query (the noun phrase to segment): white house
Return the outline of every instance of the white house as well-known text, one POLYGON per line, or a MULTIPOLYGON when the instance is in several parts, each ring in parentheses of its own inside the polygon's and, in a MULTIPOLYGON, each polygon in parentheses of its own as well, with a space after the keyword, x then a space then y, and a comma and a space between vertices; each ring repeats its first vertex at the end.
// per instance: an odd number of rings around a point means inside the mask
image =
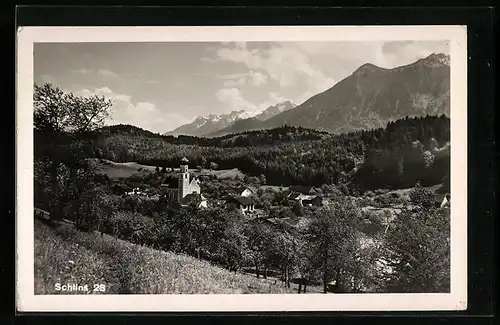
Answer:
POLYGON ((245 197, 250 197, 253 193, 253 191, 251 189, 247 188, 243 188, 243 189, 239 195, 245 197))

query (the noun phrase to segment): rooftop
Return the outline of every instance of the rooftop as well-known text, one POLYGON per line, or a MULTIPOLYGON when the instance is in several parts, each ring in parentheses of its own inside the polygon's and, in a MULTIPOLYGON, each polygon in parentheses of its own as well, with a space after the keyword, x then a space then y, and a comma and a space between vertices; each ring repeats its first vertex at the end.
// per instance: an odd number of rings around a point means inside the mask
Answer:
POLYGON ((290 186, 289 189, 290 192, 296 192, 304 194, 308 194, 311 192, 309 191, 315 190, 315 187, 311 186, 295 185, 294 186, 290 186))
POLYGON ((250 205, 255 203, 254 200, 248 197, 239 196, 237 197, 233 197, 229 198, 229 200, 238 202, 239 204, 246 205, 250 205))

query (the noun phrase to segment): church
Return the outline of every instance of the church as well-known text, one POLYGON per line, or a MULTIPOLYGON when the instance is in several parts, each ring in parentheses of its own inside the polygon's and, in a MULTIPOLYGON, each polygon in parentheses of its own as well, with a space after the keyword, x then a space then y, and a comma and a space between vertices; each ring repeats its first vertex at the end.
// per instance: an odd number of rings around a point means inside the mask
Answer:
POLYGON ((178 174, 177 180, 173 179, 162 184, 161 185, 167 199, 171 201, 178 201, 182 205, 186 205, 190 197, 196 194, 200 194, 201 200, 200 207, 207 207, 207 202, 206 198, 201 195, 201 191, 199 183, 199 179, 195 177, 190 177, 188 166, 188 159, 185 157, 181 159, 180 169, 178 174))

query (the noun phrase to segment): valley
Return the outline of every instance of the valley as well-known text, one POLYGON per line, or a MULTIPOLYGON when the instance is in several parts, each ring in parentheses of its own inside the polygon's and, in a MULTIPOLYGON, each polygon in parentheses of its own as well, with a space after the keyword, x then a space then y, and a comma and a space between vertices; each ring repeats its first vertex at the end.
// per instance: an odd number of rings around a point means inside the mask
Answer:
POLYGON ((449 292, 450 155, 451 143, 450 125, 449 58, 443 54, 433 54, 407 65, 387 69, 366 63, 327 90, 317 94, 297 105, 289 101, 274 104, 263 110, 234 110, 228 113, 201 116, 166 133, 155 132, 129 124, 104 125, 106 110, 113 105, 104 97, 86 98, 68 94, 50 84, 35 87, 34 195, 35 206, 49 221, 35 220, 35 291, 50 293, 53 281, 69 281, 75 277, 105 282, 109 293, 276 293, 449 292))

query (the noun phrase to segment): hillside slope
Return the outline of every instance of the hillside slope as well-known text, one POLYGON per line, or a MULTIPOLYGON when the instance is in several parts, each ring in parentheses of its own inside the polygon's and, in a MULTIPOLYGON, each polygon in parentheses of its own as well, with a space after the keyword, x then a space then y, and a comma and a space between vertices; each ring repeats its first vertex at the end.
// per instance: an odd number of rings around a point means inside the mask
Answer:
POLYGON ((35 294, 85 294, 85 292, 63 292, 55 290, 55 283, 65 284, 77 281, 79 285, 88 284, 89 290, 86 294, 116 294, 120 293, 145 294, 235 294, 258 293, 291 293, 287 289, 271 280, 258 279, 249 275, 232 273, 207 262, 190 257, 152 249, 116 239, 107 235, 102 236, 92 233, 83 233, 68 225, 62 225, 57 228, 51 228, 36 219, 34 232, 35 240, 35 267, 34 271, 35 283, 35 294), (105 284, 105 292, 93 291, 93 284, 105 284))
POLYGON ((417 116, 449 114, 450 110, 450 76, 449 57, 442 54, 433 54, 426 58, 421 59, 412 64, 391 69, 384 69, 371 64, 366 64, 357 69, 354 73, 324 92, 313 97, 293 109, 284 112, 264 122, 263 127, 270 128, 285 124, 330 131, 336 133, 384 127, 388 122, 408 116, 417 116))
POLYGON ((450 75, 449 56, 442 54, 433 54, 411 64, 390 69, 381 68, 372 64, 365 64, 360 67, 349 76, 339 82, 331 88, 310 98, 302 104, 282 112, 263 121, 257 119, 241 120, 211 135, 216 136, 232 133, 263 129, 271 129, 285 125, 296 126, 335 133, 341 133, 385 127, 388 122, 407 117, 421 117, 427 115, 450 115, 450 75))

